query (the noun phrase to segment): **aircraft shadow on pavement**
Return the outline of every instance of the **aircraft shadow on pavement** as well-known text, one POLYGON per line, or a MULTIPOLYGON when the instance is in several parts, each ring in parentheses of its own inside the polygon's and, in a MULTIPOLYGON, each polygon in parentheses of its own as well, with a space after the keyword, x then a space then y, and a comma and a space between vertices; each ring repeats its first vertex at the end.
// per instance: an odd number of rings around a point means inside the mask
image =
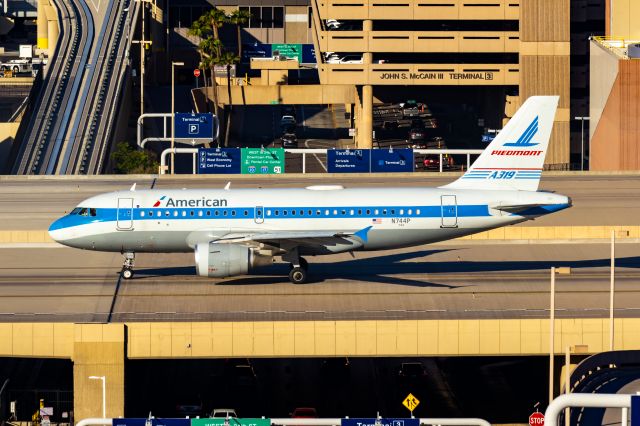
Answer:
MULTIPOLYGON (((440 250, 425 250, 358 259, 358 258, 333 262, 313 262, 309 264, 309 281, 305 285, 322 283, 330 279, 344 279, 417 287, 461 288, 461 285, 450 285, 408 278, 402 278, 402 274, 445 274, 491 272, 547 271, 552 267, 570 267, 575 270, 590 268, 607 268, 610 264, 610 258, 586 260, 564 261, 551 260, 521 261, 473 261, 461 260, 465 249, 444 249, 440 250), (436 254, 450 251, 461 253, 457 258, 446 261, 414 261, 436 254)), ((254 276, 234 277, 220 281, 215 281, 215 285, 259 285, 281 283, 288 283, 289 266, 285 263, 276 263, 271 266, 257 269, 254 276)), ((192 276, 196 274, 195 266, 181 266, 178 267, 140 269, 136 271, 136 276, 140 278, 164 276, 192 276)), ((640 256, 616 258, 616 268, 640 268, 640 256)), ((434 282, 434 277, 429 278, 434 282)))

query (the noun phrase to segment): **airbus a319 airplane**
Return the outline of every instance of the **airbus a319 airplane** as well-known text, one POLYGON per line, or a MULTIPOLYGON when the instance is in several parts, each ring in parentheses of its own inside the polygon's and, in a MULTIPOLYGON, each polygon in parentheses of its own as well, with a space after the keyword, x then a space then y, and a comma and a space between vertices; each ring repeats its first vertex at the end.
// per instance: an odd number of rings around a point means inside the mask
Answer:
POLYGON ((570 207, 572 202, 567 196, 537 191, 558 101, 556 96, 530 97, 462 177, 447 185, 435 188, 346 188, 332 185, 292 189, 217 189, 169 190, 126 190, 94 196, 82 202, 67 215, 57 220, 50 226, 49 233, 55 241, 68 246, 88 250, 120 252, 125 256, 121 277, 132 278, 135 253, 195 252, 195 262, 198 275, 218 278, 246 274, 256 267, 270 264, 278 257, 291 264, 289 278, 294 284, 307 281, 307 263, 303 257, 364 250, 377 250, 414 246, 446 240, 528 220, 570 207))

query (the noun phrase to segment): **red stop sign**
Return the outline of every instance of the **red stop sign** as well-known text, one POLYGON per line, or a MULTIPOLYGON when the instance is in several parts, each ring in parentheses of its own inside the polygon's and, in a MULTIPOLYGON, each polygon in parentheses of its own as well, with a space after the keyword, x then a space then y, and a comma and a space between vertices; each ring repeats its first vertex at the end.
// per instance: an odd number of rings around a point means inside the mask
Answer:
POLYGON ((199 77, 200 75, 200 70, 198 69, 194 69, 193 73, 195 77, 199 77))
POLYGON ((529 420, 529 425, 532 426, 543 426, 544 424, 544 419, 545 417, 543 413, 539 412, 535 412, 530 415, 529 420))

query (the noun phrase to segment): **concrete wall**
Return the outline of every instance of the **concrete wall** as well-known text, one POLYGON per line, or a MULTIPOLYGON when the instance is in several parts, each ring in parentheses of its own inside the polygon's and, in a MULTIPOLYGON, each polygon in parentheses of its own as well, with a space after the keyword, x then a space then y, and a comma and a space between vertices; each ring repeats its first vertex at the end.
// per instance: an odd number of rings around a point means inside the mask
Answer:
POLYGON ((592 66, 591 76, 592 90, 592 123, 590 123, 591 143, 591 157, 590 166, 591 170, 640 170, 640 61, 620 59, 592 44, 593 55, 591 60, 592 66))
POLYGON ((11 148, 19 127, 20 122, 13 122, 9 123, 0 123, 0 170, 3 170, 10 155, 11 148))
POLYGON ((640 1, 636 0, 608 0, 609 11, 608 16, 614 18, 607 23, 607 35, 618 38, 640 40, 640 1))
MULTIPOLYGON (((127 358, 265 357, 346 356, 441 356, 472 355, 543 355, 549 352, 549 321, 541 319, 514 320, 412 320, 390 321, 314 321, 186 323, 128 323, 129 339, 127 358)), ((555 347, 558 353, 563 353, 565 346, 587 344, 590 354, 608 350, 608 319, 558 319, 555 324, 555 347)), ((640 349, 640 319, 616 319, 615 349, 640 349)))
POLYGON ((570 0, 521 0, 520 5, 520 36, 521 40, 520 59, 520 100, 522 101, 533 95, 561 95, 545 164, 552 169, 568 169, 570 152, 569 128, 570 86, 570 0))
POLYGON ((101 380, 89 379, 90 376, 104 376, 106 381, 106 418, 124 416, 124 368, 125 346, 125 324, 76 324, 75 328, 73 361, 74 365, 74 415, 76 419, 102 417, 102 397, 103 393, 101 380))
MULTIPOLYGON (((355 86, 343 85, 280 85, 261 86, 232 86, 232 98, 234 105, 255 105, 260 104, 264 105, 277 103, 286 104, 299 104, 302 98, 305 104, 337 104, 354 103, 355 86)), ((218 101, 220 105, 228 103, 228 95, 227 88, 220 86, 218 92, 218 101)), ((205 90, 201 88, 201 93, 205 90)))

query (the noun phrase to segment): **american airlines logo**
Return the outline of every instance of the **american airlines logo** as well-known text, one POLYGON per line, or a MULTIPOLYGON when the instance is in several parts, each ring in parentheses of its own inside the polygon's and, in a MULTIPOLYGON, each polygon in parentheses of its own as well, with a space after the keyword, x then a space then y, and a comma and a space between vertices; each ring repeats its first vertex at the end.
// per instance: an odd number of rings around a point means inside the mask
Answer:
POLYGON ((175 199, 170 197, 162 196, 159 200, 158 199, 152 207, 160 207, 163 201, 166 200, 165 207, 228 207, 228 199, 221 199, 209 198, 203 197, 199 199, 175 199))
POLYGON ((532 139, 538 131, 538 117, 537 115, 531 123, 519 138, 516 142, 512 142, 506 143, 502 146, 517 147, 529 147, 538 145, 538 143, 531 143, 532 139))

